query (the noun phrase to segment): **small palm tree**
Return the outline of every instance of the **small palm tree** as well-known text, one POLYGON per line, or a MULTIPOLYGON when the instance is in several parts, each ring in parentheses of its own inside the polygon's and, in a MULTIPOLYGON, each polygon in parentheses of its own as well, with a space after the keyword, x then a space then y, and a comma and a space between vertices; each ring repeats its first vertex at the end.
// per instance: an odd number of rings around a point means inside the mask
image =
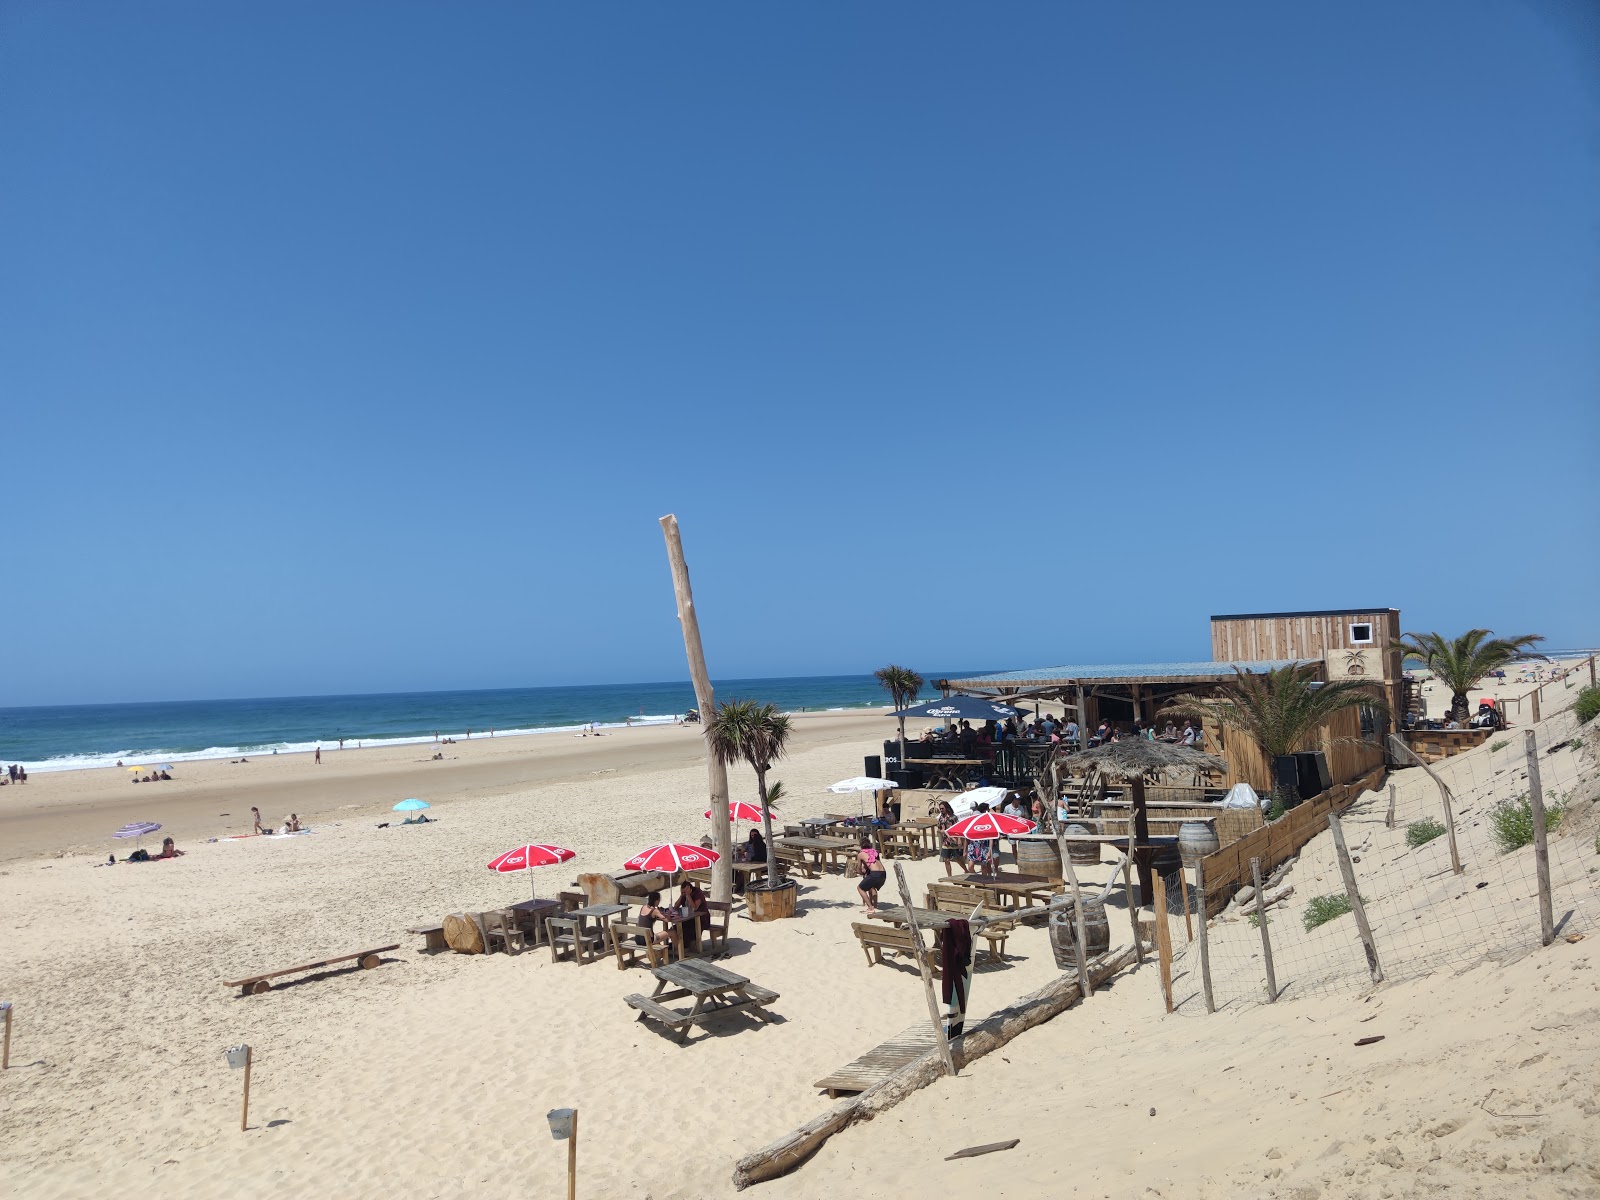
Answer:
POLYGON ((1338 712, 1360 705, 1387 713, 1387 706, 1371 681, 1342 679, 1329 682, 1319 680, 1320 663, 1298 663, 1260 673, 1247 672, 1235 667, 1236 678, 1220 684, 1218 696, 1183 695, 1174 698, 1163 711, 1171 714, 1213 717, 1221 726, 1241 732, 1255 741, 1270 760, 1304 749, 1315 735, 1338 712))
MULTIPOLYGON (((724 765, 745 761, 755 769, 761 806, 763 831, 768 846, 769 862, 776 866, 766 774, 774 762, 784 756, 791 727, 790 717, 779 713, 774 704, 761 705, 753 700, 734 700, 719 706, 704 733, 711 751, 724 765)), ((769 871, 769 878, 776 882, 776 874, 769 871)))
POLYGON ((1509 638, 1495 638, 1489 629, 1473 629, 1452 640, 1438 633, 1406 633, 1402 637, 1403 660, 1418 659, 1452 690, 1451 715, 1459 722, 1469 717, 1468 691, 1491 673, 1519 658, 1546 658, 1528 648, 1545 639, 1540 635, 1525 635, 1509 638))
MULTIPOLYGON (((908 707, 915 701, 926 681, 920 674, 911 669, 891 664, 876 671, 875 676, 881 685, 891 696, 895 709, 900 710, 908 707)), ((905 719, 900 716, 898 723, 901 765, 903 770, 906 756, 905 719)))

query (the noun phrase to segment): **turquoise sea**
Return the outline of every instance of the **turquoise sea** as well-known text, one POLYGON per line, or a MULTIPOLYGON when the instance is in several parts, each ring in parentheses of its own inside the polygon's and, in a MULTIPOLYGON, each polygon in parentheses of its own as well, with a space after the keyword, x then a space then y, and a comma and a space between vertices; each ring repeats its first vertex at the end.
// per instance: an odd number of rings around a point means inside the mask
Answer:
MULTIPOLYGON (((365 745, 431 741, 436 733, 450 737, 495 730, 497 736, 571 730, 593 723, 602 726, 671 722, 695 704, 691 684, 680 682, 484 690, 12 708, 0 708, 0 763, 20 762, 29 772, 102 766, 228 757, 246 753, 294 752, 335 745, 340 738, 365 745)), ((884 707, 888 698, 871 675, 714 681, 717 699, 752 698, 789 712, 884 707)))

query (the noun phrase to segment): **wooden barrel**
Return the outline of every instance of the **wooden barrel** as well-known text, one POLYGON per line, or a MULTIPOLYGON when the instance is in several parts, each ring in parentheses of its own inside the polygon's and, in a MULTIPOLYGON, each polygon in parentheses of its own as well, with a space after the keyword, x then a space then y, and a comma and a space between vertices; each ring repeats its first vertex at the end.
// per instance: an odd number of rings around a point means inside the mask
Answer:
MULTIPOLYGON (((1096 842, 1069 842, 1068 851, 1070 859, 1074 866, 1083 865, 1097 865, 1101 858, 1101 844, 1096 842)), ((1069 835, 1088 835, 1092 832, 1082 825, 1070 824, 1063 831, 1069 835)))
MULTIPOLYGON (((1065 903, 1051 903, 1049 921, 1051 947, 1058 968, 1064 971, 1076 969, 1076 922, 1071 898, 1067 898, 1065 903)), ((1082 900, 1089 961, 1108 952, 1110 941, 1109 925, 1103 903, 1096 898, 1085 896, 1082 900)))
POLYGON ((1063 878, 1063 869, 1059 852, 1059 845, 1054 835, 1032 834, 1018 836, 1011 839, 1015 857, 1016 870, 1020 873, 1037 875, 1050 879, 1059 880, 1063 878))
POLYGON ((1198 861, 1208 855, 1217 852, 1222 847, 1213 819, 1199 819, 1184 822, 1179 830, 1178 843, 1181 860, 1184 866, 1193 868, 1198 861))
POLYGON ((449 948, 457 953, 472 954, 484 954, 484 945, 482 933, 472 916, 464 913, 453 913, 446 916, 442 923, 445 941, 449 948))
POLYGON ((752 921, 761 922, 788 918, 794 916, 798 887, 792 880, 786 880, 770 890, 763 884, 754 884, 747 887, 744 896, 748 915, 752 921))

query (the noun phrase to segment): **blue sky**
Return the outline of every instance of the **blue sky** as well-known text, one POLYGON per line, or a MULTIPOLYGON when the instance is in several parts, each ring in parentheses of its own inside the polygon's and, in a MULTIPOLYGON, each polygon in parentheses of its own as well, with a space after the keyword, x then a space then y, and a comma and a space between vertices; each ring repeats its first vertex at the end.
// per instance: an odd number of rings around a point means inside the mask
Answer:
POLYGON ((1209 613, 1392 604, 1408 627, 1546 633, 1555 644, 1599 644, 1595 451, 1600 448, 1600 82, 1592 8, 1547 2, 689 5, 183 3, 7 5, 0 18, 0 440, 5 502, 0 705, 674 679, 685 675, 658 516, 681 518, 713 672, 722 677, 867 671, 886 662, 996 669, 1049 663, 1206 657, 1209 613))

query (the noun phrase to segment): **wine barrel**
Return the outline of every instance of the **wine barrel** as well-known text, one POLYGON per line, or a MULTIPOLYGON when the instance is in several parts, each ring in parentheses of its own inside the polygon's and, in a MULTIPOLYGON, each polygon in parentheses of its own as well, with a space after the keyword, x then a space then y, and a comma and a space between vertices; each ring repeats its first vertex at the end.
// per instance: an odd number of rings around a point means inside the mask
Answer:
POLYGON ((465 954, 481 954, 485 952, 482 931, 471 915, 463 913, 453 913, 446 916, 442 923, 445 941, 451 950, 465 954))
POLYGON ((1181 860, 1184 866, 1193 868, 1199 860, 1221 849, 1220 839, 1215 827, 1214 818, 1185 821, 1179 829, 1178 843, 1181 860))
MULTIPOLYGON (((1074 866, 1099 864, 1101 857, 1101 844, 1096 842, 1068 842, 1069 857, 1074 866)), ((1082 825, 1070 824, 1063 831, 1069 835, 1088 835, 1092 832, 1082 825)))
MULTIPOLYGON (((1076 922, 1072 901, 1068 896, 1064 902, 1053 902, 1050 907, 1049 923, 1051 947, 1057 967, 1063 971, 1075 970, 1077 965, 1076 922)), ((1107 953, 1110 943, 1109 925, 1103 902, 1093 897, 1085 896, 1082 901, 1089 960, 1107 953)))
POLYGON ((1057 839, 1052 835, 1042 834, 1018 835, 1011 840, 1015 856, 1016 870, 1020 873, 1037 875, 1050 879, 1059 880, 1064 877, 1057 839))

